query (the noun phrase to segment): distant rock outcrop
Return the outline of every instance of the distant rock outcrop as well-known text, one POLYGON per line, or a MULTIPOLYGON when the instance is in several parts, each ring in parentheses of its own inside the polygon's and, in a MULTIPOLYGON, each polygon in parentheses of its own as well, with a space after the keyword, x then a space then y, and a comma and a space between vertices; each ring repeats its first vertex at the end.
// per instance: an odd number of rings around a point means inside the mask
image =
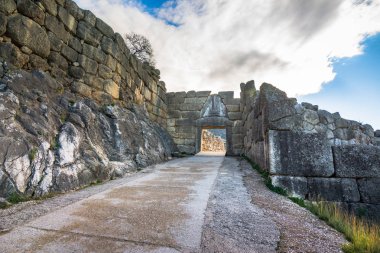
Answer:
POLYGON ((203 130, 202 133, 202 151, 219 152, 224 152, 226 151, 225 144, 225 140, 218 136, 215 136, 214 134, 207 130, 203 130))

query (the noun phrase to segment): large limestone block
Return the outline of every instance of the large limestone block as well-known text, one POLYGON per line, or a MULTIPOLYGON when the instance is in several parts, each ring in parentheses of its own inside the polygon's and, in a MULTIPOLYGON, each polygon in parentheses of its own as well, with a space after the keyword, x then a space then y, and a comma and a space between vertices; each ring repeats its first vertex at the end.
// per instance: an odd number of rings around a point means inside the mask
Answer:
POLYGON ((67 43, 69 40, 69 34, 66 30, 65 27, 62 22, 61 22, 55 17, 48 15, 46 15, 45 27, 50 31, 53 33, 60 39, 64 42, 67 43))
POLYGON ((290 196, 297 197, 304 199, 305 199, 305 197, 308 192, 307 178, 305 177, 301 177, 281 176, 273 176, 271 177, 272 181, 272 185, 285 189, 290 196))
POLYGON ((380 187, 379 189, 380 183, 380 177, 378 178, 371 178, 359 179, 358 181, 358 185, 360 193, 362 200, 362 202, 374 204, 380 204, 380 187))
POLYGON ((97 62, 83 55, 79 55, 78 60, 79 63, 87 73, 94 74, 98 73, 97 72, 98 66, 97 62))
POLYGON ((364 145, 345 145, 343 146, 337 146, 333 147, 333 150, 335 162, 336 176, 339 177, 351 177, 355 178, 372 177, 380 177, 380 147, 364 145))
POLYGON ((114 32, 112 28, 102 20, 98 18, 96 20, 96 28, 100 31, 105 35, 108 37, 112 37, 114 34, 114 32))
POLYGON ((279 131, 269 130, 269 159, 270 173, 276 175, 303 176, 317 176, 328 177, 334 175, 334 170, 332 150, 325 134, 308 134, 299 132, 283 131, 279 131))
POLYGON ((314 200, 336 201, 339 202, 360 202, 360 196, 357 184, 355 179, 351 179, 343 178, 345 179, 337 178, 308 178, 308 187, 309 191, 308 195, 309 199, 314 200))
POLYGON ((104 83, 104 91, 109 94, 115 99, 119 99, 120 92, 119 91, 119 85, 112 80, 106 80, 104 83))
POLYGON ((16 2, 13 0, 0 0, 0 12, 2 12, 6 14, 7 15, 11 14, 12 13, 16 10, 16 2))
POLYGON ((81 21, 78 23, 77 30, 77 36, 84 41, 89 44, 96 47, 98 46, 102 37, 102 34, 94 27, 90 24, 86 22, 81 21))
POLYGON ((2 36, 6 31, 7 22, 7 18, 4 14, 0 12, 0 36, 2 36))
POLYGON ((0 57, 1 57, 5 59, 10 63, 17 67, 22 68, 29 60, 29 59, 28 55, 24 54, 20 51, 18 47, 15 46, 11 43, 0 43, 0 57))
POLYGON ((45 31, 34 21, 22 15, 16 14, 16 15, 9 17, 7 28, 7 32, 14 42, 20 46, 26 46, 38 55, 42 57, 47 57, 50 52, 50 42, 48 37, 45 31))
POLYGON ((56 16, 58 14, 57 3, 55 1, 49 0, 40 0, 40 1, 44 7, 47 11, 49 13, 54 16, 56 16))
POLYGON ((72 32, 75 33, 77 28, 77 22, 73 16, 64 8, 63 7, 59 7, 58 14, 59 19, 62 21, 67 29, 72 32))
POLYGON ((17 10, 22 14, 28 17, 29 17, 35 21, 39 24, 42 25, 44 24, 45 16, 44 11, 36 4, 33 1, 29 0, 18 0, 17 3, 17 10))

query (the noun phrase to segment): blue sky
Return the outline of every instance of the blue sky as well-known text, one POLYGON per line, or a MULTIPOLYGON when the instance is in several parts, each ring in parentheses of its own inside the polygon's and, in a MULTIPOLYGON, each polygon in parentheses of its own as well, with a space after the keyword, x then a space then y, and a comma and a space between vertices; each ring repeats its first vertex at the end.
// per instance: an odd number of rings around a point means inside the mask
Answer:
POLYGON ((342 116, 350 119, 354 119, 361 122, 371 124, 375 129, 380 129, 380 33, 369 37, 362 43, 364 50, 362 55, 346 58, 339 59, 333 64, 333 68, 336 73, 334 80, 325 84, 320 92, 313 94, 299 97, 298 100, 304 102, 310 102, 318 105, 322 108, 332 112, 338 111, 342 116))
POLYGON ((150 40, 155 54, 156 66, 161 72, 161 79, 166 82, 167 91, 211 90, 213 92, 232 90, 238 96, 241 82, 255 80, 257 89, 264 82, 270 83, 287 93, 291 97, 297 97, 300 102, 310 102, 318 105, 323 109, 333 112, 339 111, 344 118, 371 124, 376 129, 380 129, 380 82, 380 0, 309 0, 305 1, 291 0, 232 0, 173 0, 169 1, 157 0, 75 0, 81 8, 91 10, 121 34, 132 32, 144 35, 150 40))

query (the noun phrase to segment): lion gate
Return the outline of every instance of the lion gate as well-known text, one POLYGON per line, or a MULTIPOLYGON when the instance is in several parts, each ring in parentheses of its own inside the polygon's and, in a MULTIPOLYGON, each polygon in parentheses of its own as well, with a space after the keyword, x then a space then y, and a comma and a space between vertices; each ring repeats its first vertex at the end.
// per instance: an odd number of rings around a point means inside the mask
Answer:
POLYGON ((188 92, 173 92, 167 94, 168 108, 168 115, 167 128, 178 148, 180 153, 193 154, 200 152, 201 148, 202 130, 205 129, 216 129, 214 128, 226 129, 226 144, 227 148, 226 155, 240 155, 243 147, 242 120, 242 113, 240 109, 240 98, 234 98, 234 91, 226 91, 211 95, 211 91, 190 91, 188 92))

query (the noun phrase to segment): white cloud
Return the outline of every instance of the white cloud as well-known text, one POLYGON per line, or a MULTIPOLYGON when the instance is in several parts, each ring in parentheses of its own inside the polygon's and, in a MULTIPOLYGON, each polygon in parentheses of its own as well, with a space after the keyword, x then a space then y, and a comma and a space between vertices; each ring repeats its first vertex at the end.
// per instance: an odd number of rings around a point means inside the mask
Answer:
POLYGON ((361 53, 360 42, 367 36, 380 31, 380 0, 241 0, 185 0, 171 1, 157 12, 158 18, 149 15, 138 1, 103 0, 75 0, 81 8, 88 9, 103 19, 121 34, 131 31, 142 34, 149 38, 155 51, 157 66, 161 71, 161 77, 166 83, 169 91, 193 90, 239 90, 239 83, 254 79, 258 84, 264 81, 271 83, 284 90, 291 96, 318 92, 323 84, 333 79, 335 75, 331 66, 331 59, 335 57, 351 57, 361 53), (171 27, 166 21, 180 25, 171 27))

